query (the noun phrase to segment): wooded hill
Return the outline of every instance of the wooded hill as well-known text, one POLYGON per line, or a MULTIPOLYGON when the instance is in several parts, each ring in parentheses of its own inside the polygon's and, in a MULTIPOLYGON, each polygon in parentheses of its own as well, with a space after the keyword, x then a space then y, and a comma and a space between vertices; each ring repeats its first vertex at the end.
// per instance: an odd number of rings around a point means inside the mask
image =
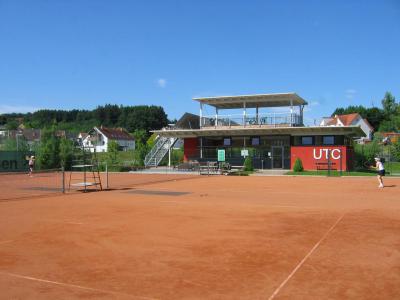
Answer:
POLYGON ((19 125, 23 124, 25 128, 31 128, 42 129, 49 126, 56 125, 58 129, 73 132, 86 132, 95 126, 118 127, 122 127, 131 132, 138 130, 143 130, 147 132, 156 129, 160 129, 168 124, 168 120, 167 115, 162 107, 158 106, 121 106, 108 104, 104 106, 99 106, 93 110, 50 110, 46 109, 37 111, 33 113, 18 113, 4 114, 0 115, 0 125, 5 125, 7 130, 16 129, 19 125))

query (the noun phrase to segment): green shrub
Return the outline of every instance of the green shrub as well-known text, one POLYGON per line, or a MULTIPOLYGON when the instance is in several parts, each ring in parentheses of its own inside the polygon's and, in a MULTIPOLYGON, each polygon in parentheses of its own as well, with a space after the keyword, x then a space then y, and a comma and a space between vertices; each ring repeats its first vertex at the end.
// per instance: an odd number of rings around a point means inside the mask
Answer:
POLYGON ((252 171, 254 170, 253 165, 252 159, 248 156, 245 158, 244 165, 244 171, 252 171))
POLYGON ((293 171, 296 172, 300 172, 304 171, 303 165, 301 159, 299 158, 297 158, 294 164, 293 171))

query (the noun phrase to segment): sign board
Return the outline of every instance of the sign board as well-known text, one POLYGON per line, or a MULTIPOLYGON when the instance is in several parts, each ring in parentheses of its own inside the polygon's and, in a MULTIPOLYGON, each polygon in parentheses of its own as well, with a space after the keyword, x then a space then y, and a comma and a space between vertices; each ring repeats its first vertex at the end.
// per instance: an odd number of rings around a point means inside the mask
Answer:
POLYGON ((218 162, 225 162, 225 150, 223 149, 218 149, 217 152, 218 150, 217 154, 219 155, 217 155, 218 159, 218 162))
POLYGON ((248 149, 245 149, 241 150, 241 156, 245 157, 249 156, 248 149))
POLYGON ((34 154, 31 152, 17 151, 0 151, 0 172, 9 172, 28 171, 28 161, 25 157, 29 156, 34 154))
POLYGON ((313 147, 307 146, 291 146, 291 167, 292 169, 297 158, 301 159, 303 166, 305 170, 316 170, 319 165, 326 166, 330 162, 336 169, 340 170, 348 170, 352 166, 348 165, 349 159, 352 160, 353 156, 351 149, 350 149, 345 146, 317 146, 313 147))

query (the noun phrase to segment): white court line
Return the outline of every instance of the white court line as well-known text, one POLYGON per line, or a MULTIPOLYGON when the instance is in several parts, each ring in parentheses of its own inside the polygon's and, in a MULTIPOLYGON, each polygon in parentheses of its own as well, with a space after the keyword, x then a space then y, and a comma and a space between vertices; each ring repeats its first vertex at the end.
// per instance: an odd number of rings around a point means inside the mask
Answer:
POLYGON ((77 285, 64 283, 55 281, 53 281, 42 279, 11 273, 5 272, 1 272, 0 270, 0 274, 12 277, 34 281, 52 284, 62 286, 73 288, 76 288, 90 291, 116 295, 139 299, 150 300, 157 300, 156 298, 152 298, 139 296, 132 295, 123 293, 104 290, 77 285))
POLYGON ((336 226, 342 219, 344 217, 345 213, 344 212, 330 228, 314 246, 308 253, 298 264, 294 269, 288 276, 279 286, 268 299, 268 300, 272 300, 280 291, 293 276, 304 263, 312 254, 319 246, 322 242, 328 235, 336 226))
POLYGON ((86 223, 76 222, 70 222, 66 221, 63 223, 67 224, 78 225, 83 225, 86 223))
POLYGON ((0 244, 4 244, 14 242, 14 240, 7 240, 3 241, 0 241, 0 244))
POLYGON ((296 206, 284 205, 271 205, 271 207, 275 207, 290 208, 305 208, 303 207, 296 206))

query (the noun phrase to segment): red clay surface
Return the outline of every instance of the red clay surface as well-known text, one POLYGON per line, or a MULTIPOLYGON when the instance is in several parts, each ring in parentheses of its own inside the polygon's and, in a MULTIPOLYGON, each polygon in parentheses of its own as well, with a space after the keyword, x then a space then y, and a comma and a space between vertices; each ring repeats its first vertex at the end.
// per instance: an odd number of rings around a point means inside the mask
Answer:
POLYGON ((195 177, 190 179, 138 185, 133 189, 82 194, 78 193, 63 196, 0 201, 0 299, 400 299, 400 179, 386 178, 385 183, 388 187, 378 190, 376 178, 236 177, 195 177), (168 192, 188 192, 184 195, 167 194, 168 192))

